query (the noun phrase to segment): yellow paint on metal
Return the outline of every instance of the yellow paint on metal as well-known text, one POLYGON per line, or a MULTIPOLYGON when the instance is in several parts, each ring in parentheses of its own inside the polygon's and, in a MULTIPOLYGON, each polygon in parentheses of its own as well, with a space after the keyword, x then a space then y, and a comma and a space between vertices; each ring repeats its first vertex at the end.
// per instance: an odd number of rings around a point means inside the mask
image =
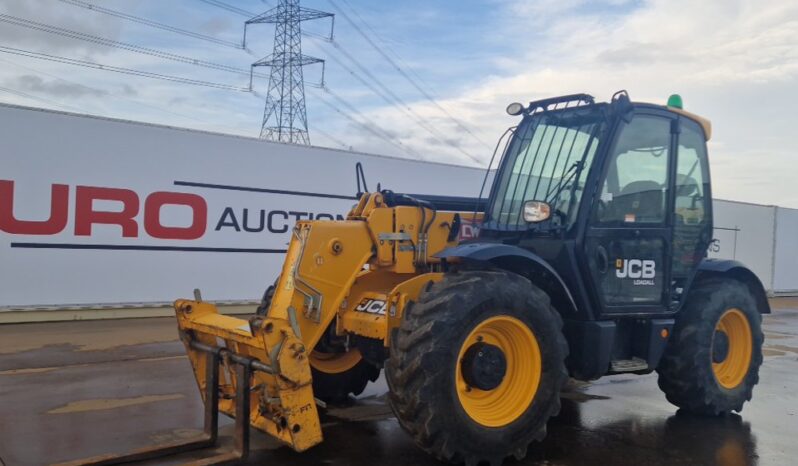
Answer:
POLYGON ((390 208, 375 208, 369 213, 367 225, 371 238, 376 250, 375 261, 377 265, 387 267, 393 264, 394 259, 393 242, 378 238, 380 234, 393 232, 394 210, 390 208))
MULTIPOLYGON (((375 287, 375 291, 367 291, 362 289, 362 283, 357 283, 357 290, 353 288, 348 301, 348 310, 342 312, 339 316, 343 331, 370 338, 381 340, 385 339, 387 328, 386 324, 387 294, 383 287, 375 287)), ((380 275, 378 272, 370 275, 380 275)))
POLYGON ((725 359, 719 363, 712 362, 713 372, 719 384, 725 389, 734 389, 742 383, 749 370, 752 356, 753 344, 751 328, 747 318, 743 312, 735 307, 724 312, 716 325, 715 333, 724 332, 728 338, 728 353, 725 359))
POLYGON ((511 424, 524 414, 534 399, 540 382, 542 371, 542 357, 536 337, 530 328, 517 318, 507 315, 498 315, 480 322, 464 340, 459 353, 455 370, 456 388, 457 395, 462 407, 471 419, 485 427, 501 427, 511 424), (496 346, 504 353, 507 364, 506 373, 501 383, 495 389, 484 391, 468 385, 463 377, 460 363, 469 347, 478 342, 482 342, 496 346))
POLYGON ((382 268, 375 268, 360 273, 350 288, 350 292, 340 309, 338 318, 339 330, 338 335, 348 332, 375 339, 382 339, 386 336, 385 313, 374 313, 374 309, 364 309, 371 302, 387 302, 388 293, 399 283, 406 279, 406 276, 389 272, 382 268))
MULTIPOLYGON (((455 245, 458 240, 448 241, 449 233, 454 224, 454 212, 439 212, 433 221, 430 209, 425 210, 425 226, 429 226, 426 254, 417 257, 415 248, 419 243, 420 207, 387 207, 381 193, 365 193, 343 221, 300 221, 294 227, 284 262, 267 315, 250 321, 220 314, 215 306, 201 301, 180 300, 174 303, 179 329, 201 393, 205 393, 205 354, 191 348, 190 341, 225 347, 237 355, 256 359, 278 370, 277 376, 257 371, 252 376, 251 404, 250 425, 268 433, 297 451, 302 451, 322 441, 321 429, 311 383, 311 367, 331 373, 349 370, 363 357, 357 349, 334 357, 311 351, 334 322, 334 332, 339 335, 359 335, 388 343, 389 329, 396 325, 407 303, 416 298, 425 283, 442 279, 439 267, 440 260, 431 256, 445 247, 455 245), (410 242, 397 234, 409 232, 410 242), (300 426, 296 430, 285 426, 300 426)), ((235 377, 231 367, 221 364, 219 410, 231 416, 235 414, 235 377)))
POLYGON ((281 277, 290 276, 294 278, 294 291, 285 291, 278 285, 268 316, 290 319, 289 308, 293 308, 300 330, 301 338, 309 348, 314 348, 341 308, 341 304, 371 256, 373 243, 370 237, 366 221, 317 221, 298 223, 296 229, 300 230, 292 240, 288 255, 292 252, 291 248, 296 244, 299 251, 294 259, 295 264, 285 263, 281 277), (342 243, 341 253, 334 254, 328 246, 329 241, 334 238, 342 243), (321 262, 313 257, 322 257, 321 262))
POLYGON ((336 374, 345 372, 356 366, 362 359, 362 355, 358 349, 353 349, 344 353, 325 353, 318 351, 311 352, 310 359, 310 363, 313 368, 322 372, 330 374, 336 374))
MULTIPOLYGON (((249 421, 252 426, 269 434, 297 451, 303 451, 321 442, 323 438, 312 388, 310 368, 305 346, 295 333, 289 320, 268 316, 254 326, 246 320, 218 314, 218 309, 210 303, 184 300, 178 300, 174 304, 181 338, 184 343, 201 393, 205 396, 205 354, 193 349, 188 343, 192 340, 208 345, 225 347, 240 356, 254 358, 279 370, 277 376, 258 371, 252 374, 251 387, 260 386, 264 388, 251 390, 249 421), (295 432, 286 426, 300 425, 300 430, 295 432)), ((235 417, 235 403, 236 381, 233 366, 222 363, 220 367, 220 387, 219 412, 235 417)))

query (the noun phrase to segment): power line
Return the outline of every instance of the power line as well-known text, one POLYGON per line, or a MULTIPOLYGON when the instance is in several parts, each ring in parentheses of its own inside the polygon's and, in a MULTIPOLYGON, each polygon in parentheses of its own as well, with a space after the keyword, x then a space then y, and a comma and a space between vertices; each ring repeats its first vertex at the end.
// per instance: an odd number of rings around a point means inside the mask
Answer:
POLYGON ((214 0, 198 0, 200 1, 217 7, 237 14, 243 16, 250 18, 256 16, 256 13, 247 11, 242 9, 220 1, 214 0))
POLYGON ((415 71, 413 67, 408 65, 395 50, 392 49, 389 43, 390 41, 386 39, 377 32, 360 14, 348 0, 342 0, 343 2, 349 9, 377 40, 382 43, 386 50, 392 54, 397 61, 404 65, 408 72, 414 76, 418 81, 429 89, 431 94, 435 94, 434 90, 430 89, 433 88, 415 71))
MULTIPOLYGON (((392 91, 351 54, 345 50, 339 42, 333 41, 331 44, 337 51, 351 62, 364 74, 373 82, 370 82, 361 76, 342 61, 331 54, 327 48, 322 46, 321 48, 327 52, 329 57, 356 79, 369 89, 376 95, 384 100, 390 105, 401 111, 413 121, 443 144, 449 144, 444 136, 422 117, 413 111, 411 107, 401 98, 392 91)), ((479 164, 482 162, 458 147, 459 151, 479 164)))
POLYGON ((470 135, 484 144, 488 145, 447 110, 428 92, 400 66, 354 22, 333 0, 327 0, 350 24, 381 56, 415 88, 428 100, 451 119, 458 127, 470 135))
MULTIPOLYGON (((380 88, 382 92, 375 91, 384 99, 401 110, 418 124, 422 128, 445 145, 449 144, 447 137, 440 132, 429 122, 412 109, 407 103, 380 80, 363 65, 351 54, 344 49, 337 41, 333 41, 332 45, 380 88)), ((454 148, 469 158, 477 163, 481 163, 481 160, 475 157, 460 147, 455 145, 454 148)), ((374 91, 374 87, 368 87, 374 91)))
POLYGON ((359 121, 350 115, 344 112, 339 108, 324 98, 319 95, 314 96, 320 101, 356 125, 359 126, 368 132, 403 151, 419 159, 423 158, 416 153, 413 152, 404 146, 386 137, 377 130, 365 123, 359 121))
POLYGON ((192 79, 150 72, 128 68, 114 66, 59 56, 46 54, 8 47, 4 46, 0 46, 0 52, 32 58, 95 69, 110 71, 123 74, 139 76, 168 81, 184 84, 207 87, 226 90, 244 92, 250 92, 249 88, 213 82, 192 79))
MULTIPOLYGON (((382 134, 382 139, 392 143, 407 153, 421 159, 423 156, 411 148, 405 145, 392 134, 375 123, 363 123, 363 125, 368 125, 376 131, 382 134)), ((356 115, 366 122, 371 121, 368 117, 364 115, 347 102, 347 100, 341 97, 332 90, 325 88, 325 92, 335 99, 341 105, 354 115, 356 115)))
MULTIPOLYGON (((168 81, 176 83, 207 87, 242 92, 250 92, 251 88, 240 87, 221 83, 199 80, 103 64, 9 47, 0 46, 0 53, 4 53, 76 66, 168 81)), ((213 68, 244 74, 249 72, 226 65, 222 65, 125 43, 111 40, 12 16, 0 14, 0 21, 41 31, 83 40, 113 47, 196 65, 202 66, 206 64, 213 68)), ((410 155, 421 159, 421 155, 397 141, 392 140, 389 134, 383 130, 376 130, 365 123, 361 123, 333 104, 319 97, 323 102, 334 110, 381 139, 385 140, 410 155)), ((223 3, 210 0, 200 0, 218 6, 223 3)), ((365 117, 347 103, 349 108, 365 119, 365 117)), ((27 95, 31 98, 43 100, 34 96, 27 95)), ((70 3, 78 0, 66 0, 70 3)), ((257 76, 266 76, 261 74, 253 74, 257 76)), ((7 92, 15 92, 12 88, 7 92)), ((338 140, 339 145, 343 141, 338 140)), ((339 98, 341 102, 345 101, 339 98)))
POLYGON ((314 132, 318 133, 345 149, 351 148, 351 146, 329 133, 325 131, 318 128, 314 128, 314 132))
POLYGON ((242 44, 217 38, 215 37, 168 25, 137 16, 103 7, 92 3, 79 0, 58 0, 64 3, 94 11, 147 26, 179 34, 189 37, 230 47, 243 50, 244 48, 242 44))
MULTIPOLYGON (((205 81, 201 81, 125 68, 78 60, 60 56, 45 54, 7 47, 0 45, 0 53, 6 53, 31 58, 99 70, 110 71, 124 74, 157 79, 183 84, 202 86, 225 90, 241 92, 253 92, 248 88, 243 88, 205 81)), ((335 111, 370 133, 415 157, 421 157, 416 153, 412 152, 402 145, 392 140, 366 124, 362 123, 342 110, 336 105, 317 95, 318 99, 335 111)), ((3 89, 10 93, 20 94, 12 89, 3 89)), ((27 94, 26 97, 39 100, 44 100, 27 94)), ((346 144, 337 139, 340 144, 346 148, 346 144)), ((79 113, 86 113, 82 109, 79 113)), ((331 139, 336 140, 328 135, 331 139)))
POLYGON ((60 103, 24 92, 22 91, 0 86, 0 91, 2 91, 19 96, 51 105, 80 113, 90 113, 82 109, 72 106, 60 103))
MULTIPOLYGON (((381 81, 363 65, 339 43, 331 40, 331 36, 327 37, 302 32, 302 34, 315 39, 319 39, 332 44, 336 51, 345 57, 351 62, 364 74, 380 88, 379 90, 358 75, 339 60, 330 55, 332 59, 344 68, 353 76, 375 93, 391 105, 396 107, 416 122, 419 126, 445 145, 452 145, 445 135, 432 126, 427 120, 416 113, 408 104, 381 81)), ((199 0, 242 16, 256 16, 251 12, 247 11, 217 0, 199 0)), ((467 152, 461 147, 453 145, 455 149, 476 163, 481 163, 481 160, 467 152)))
MULTIPOLYGON (((155 49, 135 45, 75 31, 5 14, 0 14, 0 22, 5 22, 14 25, 62 36, 129 51, 187 64, 239 74, 248 76, 252 74, 250 70, 239 68, 233 66, 206 61, 195 58, 165 52, 155 49)), ((260 77, 267 77, 267 75, 257 73, 253 75, 260 77)))
POLYGON ((194 116, 184 114, 165 109, 161 107, 145 103, 138 100, 127 97, 116 92, 110 92, 106 90, 93 87, 71 80, 34 68, 27 66, 8 60, 0 59, 0 61, 22 69, 66 83, 75 85, 92 92, 106 94, 116 98, 128 101, 140 106, 153 109, 164 113, 208 124, 214 124, 213 122, 201 119, 194 116))
MULTIPOLYGON (((217 7, 236 14, 250 18, 257 16, 257 13, 251 12, 234 6, 221 1, 213 0, 198 0, 200 1, 217 7)), ((301 36, 311 37, 315 39, 320 39, 329 42, 333 39, 332 38, 316 33, 301 31, 301 36)), ((270 2, 263 1, 264 4, 271 6, 270 2)), ((244 35, 246 36, 246 25, 244 35)))

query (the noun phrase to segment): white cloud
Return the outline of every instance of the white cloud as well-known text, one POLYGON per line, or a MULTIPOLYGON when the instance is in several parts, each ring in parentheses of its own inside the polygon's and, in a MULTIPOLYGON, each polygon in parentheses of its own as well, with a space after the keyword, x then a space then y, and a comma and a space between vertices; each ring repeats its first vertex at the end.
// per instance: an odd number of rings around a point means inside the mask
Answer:
MULTIPOLYGON (((0 0, 0 14, 9 16, 11 20, 17 18, 60 27, 113 40, 118 38, 122 29, 117 22, 105 21, 83 8, 72 7, 55 0, 0 0)), ((54 34, 50 34, 25 27, 2 22, 0 26, 0 44, 7 46, 32 49, 50 53, 67 51, 88 55, 109 53, 112 49, 89 42, 75 40, 54 34)))
MULTIPOLYGON (((627 88, 634 100, 663 103, 674 91, 683 95, 687 109, 713 119, 715 132, 711 147, 716 197, 798 206, 798 188, 791 175, 798 172, 798 145, 793 135, 798 121, 794 110, 798 100, 798 3, 790 1, 660 0, 645 3, 622 15, 607 15, 594 8, 590 14, 583 13, 584 2, 573 0, 563 2, 513 2, 502 29, 509 31, 507 39, 519 44, 516 57, 500 57, 500 74, 475 79, 473 86, 446 100, 444 105, 478 131, 483 140, 494 141, 511 122, 502 112, 507 103, 576 92, 589 92, 604 101, 617 89, 627 88), (536 25, 535 40, 524 43, 520 34, 532 21, 536 25)), ((435 158, 467 163, 471 162, 455 149, 428 145, 423 135, 395 110, 385 107, 371 113, 393 128, 405 128, 403 142, 423 153, 435 154, 435 158)), ((430 103, 418 102, 413 109, 454 134, 455 128, 430 103)), ((486 161, 490 155, 485 148, 472 143, 471 151, 486 161)))
MULTIPOLYGON (((715 132, 710 145, 715 196, 798 207, 798 185, 791 177, 797 170, 798 143, 793 135, 798 124, 794 109, 798 107, 798 2, 791 0, 651 0, 549 0, 496 2, 478 33, 468 27, 448 26, 447 40, 463 45, 427 64, 421 57, 405 52, 405 63, 427 80, 443 67, 465 77, 456 88, 443 81, 433 83, 443 97, 438 101, 485 142, 477 141, 429 102, 411 97, 412 89, 396 90, 417 114, 429 121, 440 138, 420 128, 407 113, 390 106, 376 107, 381 101, 356 80, 329 83, 336 92, 359 108, 371 124, 380 126, 402 145, 433 160, 474 164, 463 151, 487 162, 496 140, 516 120, 503 113, 507 103, 575 92, 588 92, 605 101, 618 89, 627 89, 634 100, 662 102, 674 91, 683 95, 687 109, 712 119, 715 132), (357 106, 365 102, 370 110, 357 106)), ((213 90, 1 55, 0 83, 97 114, 257 136, 263 103, 249 94, 213 90)), ((240 51, 195 42, 51 0, 0 1, 0 12, 189 56, 246 68, 253 59, 240 51)), ((247 78, 62 38, 0 24, 0 43, 114 65, 246 86, 247 78)), ((220 10, 196 8, 196 2, 181 2, 163 11, 149 2, 118 1, 109 7, 193 29, 202 29, 237 41, 238 18, 220 10), (153 15, 156 10, 172 15, 163 19, 153 15)), ((325 107, 308 90, 308 109, 313 143, 336 145, 314 127, 363 151, 409 156, 325 107)), ((375 53, 365 43, 345 45, 365 62, 375 53)), ((436 24, 434 11, 414 18, 408 11, 407 23, 436 24)), ((425 37, 401 37, 407 49, 428 47, 425 37)), ((264 44, 253 42, 259 57, 266 54, 272 32, 258 33, 264 44)), ((389 84, 408 85, 390 69, 378 75, 389 84)), ((32 105, 42 104, 5 94, 3 100, 32 105)), ((307 42, 309 53, 327 57, 307 42)), ((337 64, 331 61, 327 69, 334 72, 337 64)), ((377 56, 374 63, 387 67, 377 56)))

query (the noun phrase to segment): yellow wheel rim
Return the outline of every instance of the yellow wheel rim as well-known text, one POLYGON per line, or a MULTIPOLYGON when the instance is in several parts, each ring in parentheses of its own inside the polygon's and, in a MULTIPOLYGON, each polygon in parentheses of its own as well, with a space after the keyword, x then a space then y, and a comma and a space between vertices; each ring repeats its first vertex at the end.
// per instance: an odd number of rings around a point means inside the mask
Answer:
POLYGON ((358 349, 353 349, 344 353, 326 353, 315 350, 311 352, 310 359, 311 366, 317 370, 325 373, 334 374, 346 372, 356 366, 362 360, 362 355, 358 349))
POLYGON ((478 324, 466 338, 460 350, 456 366, 456 391, 461 405, 470 418, 482 425, 489 427, 502 427, 515 421, 528 409, 536 394, 541 379, 542 363, 540 349, 535 335, 525 323, 511 316, 499 315, 488 319, 478 324), (499 385, 491 390, 482 390, 468 385, 463 375, 461 364, 467 350, 473 345, 481 342, 496 346, 502 351, 506 360, 506 371, 499 385))
POLYGON ((748 372, 750 365, 753 345, 750 325, 747 318, 743 312, 736 308, 731 308, 722 315, 716 325, 713 341, 713 352, 714 350, 714 339, 720 332, 725 333, 728 340, 728 349, 725 359, 715 363, 714 354, 712 366, 714 374, 719 384, 726 389, 733 389, 741 384, 748 372))

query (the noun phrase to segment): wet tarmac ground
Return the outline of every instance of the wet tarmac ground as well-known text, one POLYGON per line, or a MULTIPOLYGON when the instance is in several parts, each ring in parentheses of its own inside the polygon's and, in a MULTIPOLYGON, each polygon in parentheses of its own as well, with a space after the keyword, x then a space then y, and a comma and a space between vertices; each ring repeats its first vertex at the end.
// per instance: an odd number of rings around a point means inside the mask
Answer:
MULTIPOLYGON (((41 465, 102 454, 122 452, 162 442, 196 436, 202 429, 202 403, 181 343, 177 341, 173 318, 11 325, 0 326, 0 463, 10 466, 41 465)), ((683 415, 667 402, 657 387, 656 374, 606 377, 590 384, 571 382, 563 395, 561 414, 549 422, 547 440, 530 446, 527 459, 510 464, 527 465, 782 465, 795 464, 798 457, 798 299, 774 299, 774 313, 765 318, 765 359, 753 400, 746 404, 742 413, 714 419, 683 415)), ((440 464, 417 449, 392 416, 384 400, 387 387, 381 378, 349 406, 329 407, 322 415, 325 442, 302 454, 278 445, 256 430, 251 437, 253 451, 246 464, 281 465, 431 465, 440 464)), ((220 450, 230 446, 232 430, 231 420, 222 417, 220 450)), ((180 457, 178 462, 214 454, 206 451, 180 457)), ((173 464, 160 459, 146 464, 173 464)))

